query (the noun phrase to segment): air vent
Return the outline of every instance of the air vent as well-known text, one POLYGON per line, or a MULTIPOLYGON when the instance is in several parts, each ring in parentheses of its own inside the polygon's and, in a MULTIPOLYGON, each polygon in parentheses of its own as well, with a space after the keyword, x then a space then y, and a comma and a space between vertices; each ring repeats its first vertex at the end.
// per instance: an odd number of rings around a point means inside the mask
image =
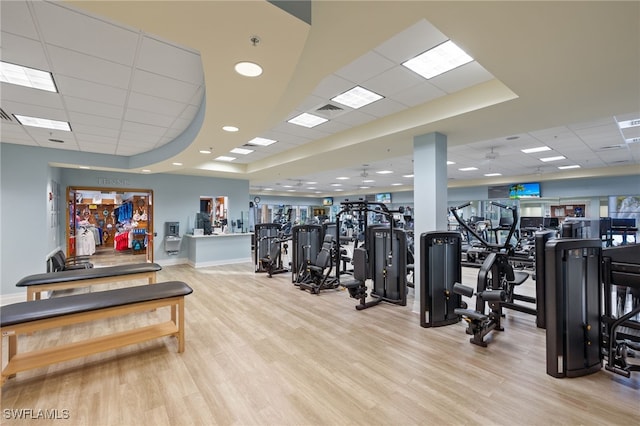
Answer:
POLYGON ((324 111, 328 112, 341 111, 344 109, 342 108, 332 104, 327 104, 323 106, 322 106, 315 111, 324 111))
POLYGON ((0 107, 0 118, 4 121, 9 121, 9 122, 13 121, 9 115, 2 109, 0 107))
POLYGON ((59 143, 64 143, 64 141, 59 139, 53 139, 52 138, 48 139, 50 142, 59 143))

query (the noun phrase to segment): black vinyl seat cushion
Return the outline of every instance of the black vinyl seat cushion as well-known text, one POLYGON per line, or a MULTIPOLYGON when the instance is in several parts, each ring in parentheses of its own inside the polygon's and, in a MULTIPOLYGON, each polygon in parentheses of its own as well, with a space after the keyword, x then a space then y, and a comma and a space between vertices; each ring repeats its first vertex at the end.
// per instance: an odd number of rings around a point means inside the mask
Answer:
POLYGON ((81 294, 49 299, 22 302, 3 306, 0 312, 0 323, 2 327, 34 321, 125 305, 174 297, 185 296, 194 292, 186 283, 179 281, 171 281, 150 285, 136 286, 97 292, 81 294))
POLYGON ((162 268, 158 263, 140 263, 136 264, 128 264, 105 267, 73 270, 66 270, 57 272, 45 273, 30 275, 21 279, 16 285, 18 287, 24 287, 42 284, 52 284, 91 279, 98 278, 112 277, 132 274, 154 272, 160 271, 162 268))

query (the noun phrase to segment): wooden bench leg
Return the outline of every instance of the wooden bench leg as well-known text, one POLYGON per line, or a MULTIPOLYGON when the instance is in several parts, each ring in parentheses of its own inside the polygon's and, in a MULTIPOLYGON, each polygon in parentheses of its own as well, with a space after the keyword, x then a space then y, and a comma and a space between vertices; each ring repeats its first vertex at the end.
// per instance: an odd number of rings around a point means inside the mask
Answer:
MULTIPOLYGON (((180 298, 178 305, 178 322, 177 324, 179 332, 178 333, 178 352, 180 353, 184 352, 185 346, 184 313, 184 298, 180 298)), ((175 306, 172 312, 172 317, 175 316, 175 306)))

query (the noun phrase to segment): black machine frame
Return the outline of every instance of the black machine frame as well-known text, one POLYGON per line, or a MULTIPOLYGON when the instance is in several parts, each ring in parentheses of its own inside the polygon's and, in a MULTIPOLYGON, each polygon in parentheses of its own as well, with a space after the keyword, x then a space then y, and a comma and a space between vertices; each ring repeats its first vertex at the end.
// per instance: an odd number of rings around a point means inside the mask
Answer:
POLYGON ((317 256, 320 250, 322 244, 324 231, 321 225, 306 224, 308 225, 297 225, 292 227, 292 240, 291 253, 292 261, 291 265, 292 283, 299 283, 302 276, 305 272, 308 266, 317 256))

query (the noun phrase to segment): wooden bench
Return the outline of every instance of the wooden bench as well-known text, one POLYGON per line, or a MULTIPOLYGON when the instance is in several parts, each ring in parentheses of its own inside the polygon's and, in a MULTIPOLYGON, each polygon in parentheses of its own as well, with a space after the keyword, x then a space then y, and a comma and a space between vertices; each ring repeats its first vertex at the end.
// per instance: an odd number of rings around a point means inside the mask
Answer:
MULTIPOLYGON (((4 354, 3 347, 5 335, 8 340, 8 363, 2 370, 2 384, 18 372, 41 367, 165 336, 176 336, 178 341, 178 352, 183 353, 185 344, 184 329, 184 297, 193 291, 185 282, 172 281, 155 284, 151 286, 144 285, 42 300, 29 301, 3 306, 0 312, 0 326, 2 337, 0 347, 0 356, 4 354), (167 306, 171 306, 171 317, 169 321, 118 332, 71 343, 25 352, 18 353, 18 336, 48 329, 78 324, 101 319, 152 310, 167 306)), ((25 337, 29 339, 38 338, 36 336, 25 337)), ((136 321, 131 321, 133 327, 136 321)))
POLYGON ((40 300, 40 292, 84 287, 92 285, 113 282, 121 280, 148 279, 148 283, 152 284, 156 282, 156 272, 162 270, 161 266, 156 263, 140 263, 136 264, 126 264, 114 266, 73 270, 68 270, 30 275, 20 280, 16 285, 18 287, 27 287, 27 301, 40 300))

